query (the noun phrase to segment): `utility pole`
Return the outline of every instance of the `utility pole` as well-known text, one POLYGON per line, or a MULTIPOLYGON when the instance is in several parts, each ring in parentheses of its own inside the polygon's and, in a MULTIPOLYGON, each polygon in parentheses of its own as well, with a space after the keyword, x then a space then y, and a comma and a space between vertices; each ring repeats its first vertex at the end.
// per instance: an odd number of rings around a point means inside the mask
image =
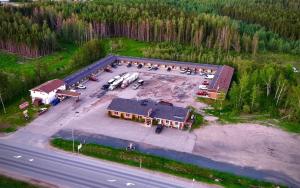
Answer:
POLYGON ((73 154, 74 152, 74 129, 72 127, 72 135, 73 147, 73 154))
POLYGON ((142 159, 140 157, 140 168, 142 168, 142 159))
POLYGON ((4 112, 6 115, 6 111, 5 106, 2 99, 1 92, 0 94, 0 98, 4 112))

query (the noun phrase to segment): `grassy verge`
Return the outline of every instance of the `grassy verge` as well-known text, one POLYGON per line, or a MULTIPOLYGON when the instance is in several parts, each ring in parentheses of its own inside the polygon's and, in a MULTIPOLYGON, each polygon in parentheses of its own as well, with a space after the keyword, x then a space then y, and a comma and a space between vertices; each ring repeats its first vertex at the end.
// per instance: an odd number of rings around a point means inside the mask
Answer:
POLYGON ((41 186, 36 186, 26 182, 10 178, 3 175, 0 175, 0 187, 3 188, 37 188, 41 186))
MULTIPOLYGON (((231 174, 203 168, 194 165, 186 164, 171 160, 163 158, 150 155, 143 154, 138 152, 128 152, 124 150, 112 148, 94 144, 87 144, 82 147, 81 153, 85 155, 97 158, 116 162, 121 163, 132 166, 139 166, 141 159, 142 163, 142 167, 148 169, 170 174, 186 178, 208 183, 217 184, 227 187, 276 187, 277 185, 267 182, 260 181, 238 176, 231 174)), ((56 138, 51 141, 52 146, 68 151, 72 151, 72 141, 65 140, 56 138)), ((80 144, 76 141, 76 145, 80 144)))

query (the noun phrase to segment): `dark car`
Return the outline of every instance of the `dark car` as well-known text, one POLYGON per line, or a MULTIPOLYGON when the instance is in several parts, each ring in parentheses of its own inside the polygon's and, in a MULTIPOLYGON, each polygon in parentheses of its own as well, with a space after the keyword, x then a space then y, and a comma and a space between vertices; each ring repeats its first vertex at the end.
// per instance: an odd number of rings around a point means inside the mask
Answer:
POLYGON ((144 66, 141 64, 140 64, 136 67, 139 69, 140 69, 144 66))
POLYGON ((56 106, 60 101, 57 97, 56 99, 54 99, 51 103, 52 106, 56 106))
POLYGON ((107 90, 108 89, 110 85, 108 84, 104 84, 101 89, 103 90, 107 90))
POLYGON ((106 72, 110 72, 111 74, 112 70, 108 68, 105 68, 104 71, 106 72))
POLYGON ((169 67, 168 66, 167 71, 171 71, 171 67, 169 67))
POLYGON ((152 70, 158 70, 158 67, 153 67, 152 70))
POLYGON ((157 134, 161 133, 163 129, 163 125, 158 125, 155 130, 156 135, 157 134))
POLYGON ((128 66, 126 67, 131 67, 133 65, 130 63, 126 65, 128 66))

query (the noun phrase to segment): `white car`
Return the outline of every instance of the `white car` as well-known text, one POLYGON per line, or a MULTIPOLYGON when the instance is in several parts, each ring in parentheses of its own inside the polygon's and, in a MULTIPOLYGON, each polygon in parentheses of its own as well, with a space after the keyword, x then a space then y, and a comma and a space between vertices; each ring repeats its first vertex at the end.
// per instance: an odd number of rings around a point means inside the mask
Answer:
POLYGON ((213 79, 214 77, 214 75, 213 74, 209 74, 205 76, 205 79, 213 79))
POLYGON ((75 87, 78 89, 86 89, 86 86, 85 86, 81 84, 80 84, 75 87))
POLYGON ((183 74, 187 72, 187 70, 185 69, 183 69, 179 71, 181 72, 179 73, 183 74))
POLYGON ((205 85, 199 85, 199 89, 203 90, 207 90, 207 86, 205 85))

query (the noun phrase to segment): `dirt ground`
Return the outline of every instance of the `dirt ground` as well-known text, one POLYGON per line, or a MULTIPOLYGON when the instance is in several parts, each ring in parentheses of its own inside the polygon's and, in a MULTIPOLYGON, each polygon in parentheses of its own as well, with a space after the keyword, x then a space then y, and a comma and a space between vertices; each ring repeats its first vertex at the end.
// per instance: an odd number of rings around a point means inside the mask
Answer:
POLYGON ((190 106, 194 106, 198 108, 202 108, 206 106, 205 104, 201 103, 195 103, 195 94, 197 91, 198 85, 204 80, 200 76, 191 78, 178 75, 163 75, 152 73, 143 73, 141 77, 145 80, 145 85, 141 88, 137 94, 137 98, 148 98, 156 100, 162 100, 170 102, 179 106, 185 107, 190 106))
POLYGON ((253 124, 234 124, 230 125, 209 125, 195 131, 197 139, 193 151, 193 153, 213 159, 218 161, 227 162, 241 166, 249 166, 257 169, 261 169, 273 171, 278 171, 289 177, 293 177, 296 181, 300 182, 300 135, 292 134, 288 133, 276 128, 253 124))

